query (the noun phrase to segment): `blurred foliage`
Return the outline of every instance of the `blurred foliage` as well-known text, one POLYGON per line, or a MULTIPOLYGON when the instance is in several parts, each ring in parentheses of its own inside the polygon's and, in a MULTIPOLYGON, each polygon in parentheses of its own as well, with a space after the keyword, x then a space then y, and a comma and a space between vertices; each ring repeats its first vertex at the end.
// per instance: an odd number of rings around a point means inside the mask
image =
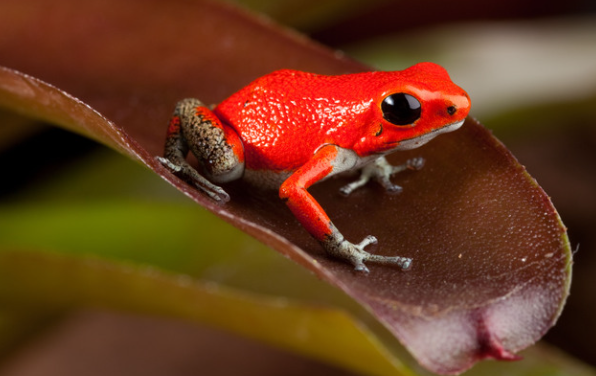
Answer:
POLYGON ((273 0, 218 0, 237 4, 269 17, 285 25, 307 31, 316 30, 324 27, 329 24, 355 16, 362 11, 386 2, 391 0, 370 0, 366 1, 358 0, 288 0, 283 1, 273 0))

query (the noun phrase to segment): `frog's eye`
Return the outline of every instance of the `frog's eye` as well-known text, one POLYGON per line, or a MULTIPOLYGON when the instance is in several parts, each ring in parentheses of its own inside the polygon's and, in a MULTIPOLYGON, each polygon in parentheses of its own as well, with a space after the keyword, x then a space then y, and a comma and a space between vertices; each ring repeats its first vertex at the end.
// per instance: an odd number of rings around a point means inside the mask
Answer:
POLYGON ((421 117, 421 104, 416 98, 411 95, 403 93, 396 93, 388 96, 384 99, 381 105, 381 109, 383 113, 383 117, 392 124, 399 125, 409 125, 421 117))

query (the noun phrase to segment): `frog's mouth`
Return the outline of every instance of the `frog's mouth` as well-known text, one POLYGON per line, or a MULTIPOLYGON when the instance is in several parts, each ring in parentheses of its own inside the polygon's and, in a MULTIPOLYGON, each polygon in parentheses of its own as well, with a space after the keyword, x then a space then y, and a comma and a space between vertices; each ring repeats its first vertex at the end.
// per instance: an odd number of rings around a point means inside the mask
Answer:
POLYGON ((421 146, 427 143, 434 138, 440 134, 454 131, 460 128, 464 124, 465 120, 461 120, 461 121, 449 124, 417 137, 412 138, 408 139, 402 140, 397 144, 394 150, 408 150, 416 148, 421 146))

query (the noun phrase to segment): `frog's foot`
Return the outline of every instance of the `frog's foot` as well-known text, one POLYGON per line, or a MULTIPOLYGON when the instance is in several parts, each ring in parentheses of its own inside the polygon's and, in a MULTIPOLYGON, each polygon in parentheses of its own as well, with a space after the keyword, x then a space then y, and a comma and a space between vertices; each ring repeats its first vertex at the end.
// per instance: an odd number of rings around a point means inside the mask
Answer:
POLYGON ((391 165, 384 157, 379 157, 373 162, 363 167, 359 179, 352 182, 339 189, 340 193, 345 196, 349 195, 355 190, 363 186, 372 178, 373 178, 386 189, 387 192, 392 193, 400 193, 402 190, 401 186, 392 183, 390 179, 393 175, 406 170, 419 170, 424 166, 425 160, 421 157, 413 158, 408 160, 403 164, 396 166, 391 165))
POLYGON ((393 256, 394 257, 371 254, 363 249, 368 245, 377 243, 377 239, 373 236, 368 236, 358 244, 354 244, 342 238, 341 240, 337 241, 335 239, 331 238, 324 242, 324 246, 327 251, 334 256, 348 261, 354 265, 356 271, 367 273, 369 273, 369 270, 364 263, 367 262, 372 262, 382 264, 399 266, 403 270, 407 270, 411 267, 412 259, 403 257, 393 256))
POLYGON ((221 187, 214 184, 198 173, 186 160, 177 158, 167 158, 158 156, 156 159, 158 161, 173 173, 191 182, 196 187, 202 191, 215 201, 224 203, 230 201, 230 196, 221 187))

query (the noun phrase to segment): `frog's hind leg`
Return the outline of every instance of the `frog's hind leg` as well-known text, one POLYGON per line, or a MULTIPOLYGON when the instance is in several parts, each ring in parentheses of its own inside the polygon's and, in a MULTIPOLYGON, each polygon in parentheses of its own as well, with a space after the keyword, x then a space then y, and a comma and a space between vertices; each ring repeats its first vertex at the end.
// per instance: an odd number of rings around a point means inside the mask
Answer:
POLYGON ((221 123, 213 112, 196 99, 186 99, 178 103, 174 116, 180 117, 181 121, 182 132, 190 150, 197 158, 209 180, 218 183, 225 183, 240 178, 244 171, 244 153, 242 143, 237 134, 232 128, 221 123))
POLYGON ((243 145, 234 130, 222 124, 214 114, 197 99, 184 99, 178 103, 169 124, 164 154, 164 158, 157 159, 174 172, 193 182, 196 186, 217 201, 229 201, 229 196, 222 188, 212 183, 224 183, 239 178, 244 170, 243 145), (197 158, 207 179, 197 172, 186 160, 189 149, 197 158))

